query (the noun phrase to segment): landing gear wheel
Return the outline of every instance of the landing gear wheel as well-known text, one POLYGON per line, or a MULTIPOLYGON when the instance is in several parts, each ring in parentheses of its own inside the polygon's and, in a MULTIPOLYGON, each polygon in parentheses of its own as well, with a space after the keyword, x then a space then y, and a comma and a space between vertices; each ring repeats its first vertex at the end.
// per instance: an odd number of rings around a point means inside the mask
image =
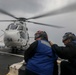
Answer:
POLYGON ((16 53, 17 54, 18 53, 18 49, 16 48, 12 48, 12 52, 10 53, 16 53))

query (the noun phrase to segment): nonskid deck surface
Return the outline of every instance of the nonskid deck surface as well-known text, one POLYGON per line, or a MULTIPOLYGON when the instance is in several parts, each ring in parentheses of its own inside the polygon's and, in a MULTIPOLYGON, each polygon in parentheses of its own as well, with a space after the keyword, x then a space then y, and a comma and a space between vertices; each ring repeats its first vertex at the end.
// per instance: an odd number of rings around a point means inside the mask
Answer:
MULTIPOLYGON (((13 64, 23 61, 24 57, 24 55, 20 53, 18 54, 13 54, 8 51, 10 50, 5 51, 7 50, 0 50, 0 75, 4 75, 8 74, 9 70, 8 67, 13 64)), ((61 61, 60 59, 56 62, 58 62, 59 73, 60 75, 60 65, 59 65, 61 61)))
POLYGON ((16 54, 12 54, 7 52, 0 51, 0 75, 6 75, 8 72, 9 71, 8 66, 13 64, 16 63, 21 62, 23 60, 23 56, 21 55, 16 54))

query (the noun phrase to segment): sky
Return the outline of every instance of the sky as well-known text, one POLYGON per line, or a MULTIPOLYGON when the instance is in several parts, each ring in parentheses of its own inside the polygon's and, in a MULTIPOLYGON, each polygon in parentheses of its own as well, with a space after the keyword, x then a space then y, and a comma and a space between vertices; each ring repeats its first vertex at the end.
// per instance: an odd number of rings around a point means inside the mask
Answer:
MULTIPOLYGON (((37 15, 46 13, 50 11, 56 10, 60 8, 64 7, 68 5, 76 2, 76 0, 0 0, 0 9, 2 9, 12 14, 17 17, 23 17, 27 18, 32 17, 37 15)), ((30 23, 26 23, 26 24, 28 28, 28 30, 30 37, 33 37, 35 33, 36 31, 41 30, 46 31, 48 35, 49 40, 53 42, 54 43, 58 44, 59 45, 63 45, 62 40, 62 36, 63 36, 65 32, 74 32, 72 33, 76 34, 76 24, 75 26, 76 22, 76 11, 72 12, 71 12, 63 14, 53 15, 46 17, 41 18, 32 20, 30 21, 34 21, 48 24, 61 26, 65 28, 61 28, 61 29, 45 26, 41 26, 34 24, 30 23)), ((6 27, 12 22, 7 23, 9 22, 0 22, 0 35, 1 35, 4 33, 1 31, 6 29, 6 27)), ((1 13, 0 14, 0 20, 8 20, 13 19, 12 17, 5 15, 1 13)), ((0 39, 1 40, 4 38, 2 37, 0 39)), ((33 38, 32 39, 29 41, 33 41, 33 38)))

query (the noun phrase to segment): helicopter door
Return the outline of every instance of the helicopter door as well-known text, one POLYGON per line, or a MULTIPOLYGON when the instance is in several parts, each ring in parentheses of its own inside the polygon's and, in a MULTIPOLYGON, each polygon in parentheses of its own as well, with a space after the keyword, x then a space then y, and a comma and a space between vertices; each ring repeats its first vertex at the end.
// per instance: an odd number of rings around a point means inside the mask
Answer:
POLYGON ((20 38, 26 39, 25 34, 22 30, 20 33, 20 38))
POLYGON ((26 36, 24 31, 21 31, 20 33, 20 37, 22 41, 22 44, 25 45, 26 45, 27 42, 26 39, 27 41, 26 36))

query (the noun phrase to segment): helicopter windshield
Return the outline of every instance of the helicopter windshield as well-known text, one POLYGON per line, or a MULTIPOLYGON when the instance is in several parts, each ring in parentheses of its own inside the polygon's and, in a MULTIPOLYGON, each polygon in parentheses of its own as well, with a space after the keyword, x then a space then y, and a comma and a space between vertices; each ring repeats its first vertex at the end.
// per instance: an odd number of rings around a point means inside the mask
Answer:
POLYGON ((18 25, 11 24, 10 27, 10 29, 15 30, 13 29, 17 29, 18 25))
POLYGON ((14 23, 13 23, 9 25, 6 30, 12 29, 13 30, 17 29, 18 25, 14 25, 14 23))
POLYGON ((13 30, 17 30, 15 29, 19 30, 23 30, 23 26, 19 25, 21 24, 15 24, 13 23, 9 25, 6 29, 7 30, 11 30, 9 29, 13 30))

